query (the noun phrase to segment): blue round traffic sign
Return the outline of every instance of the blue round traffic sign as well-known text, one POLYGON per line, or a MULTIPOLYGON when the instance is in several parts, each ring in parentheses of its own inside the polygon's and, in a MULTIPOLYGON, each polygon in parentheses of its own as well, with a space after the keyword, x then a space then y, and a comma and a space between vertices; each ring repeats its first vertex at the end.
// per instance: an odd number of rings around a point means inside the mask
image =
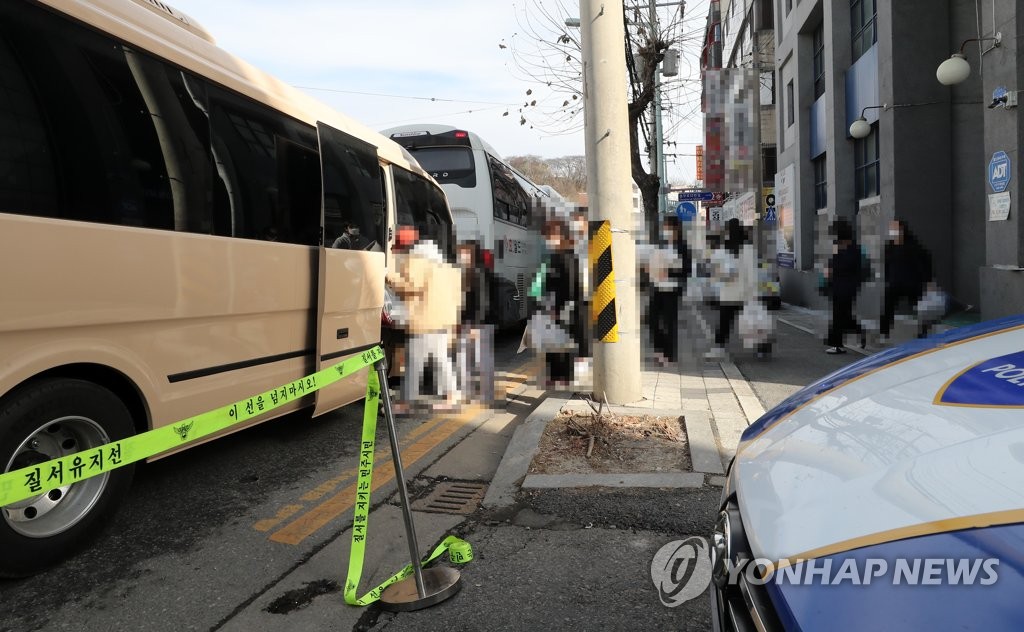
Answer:
POLYGON ((680 221, 687 222, 692 221, 696 218, 697 212, 696 205, 691 202, 680 202, 676 208, 676 213, 680 221))

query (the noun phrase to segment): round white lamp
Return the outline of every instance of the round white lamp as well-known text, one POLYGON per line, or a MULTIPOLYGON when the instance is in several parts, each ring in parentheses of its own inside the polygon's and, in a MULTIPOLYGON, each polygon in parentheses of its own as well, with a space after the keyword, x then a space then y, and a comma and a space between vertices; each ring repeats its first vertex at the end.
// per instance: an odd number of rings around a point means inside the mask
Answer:
POLYGON ((871 126, 862 115, 851 124, 849 130, 850 136, 856 139, 862 139, 867 137, 871 132, 871 126))
POLYGON ((939 82, 945 85, 955 85, 960 83, 967 79, 971 71, 970 65, 963 54, 954 53, 951 57, 940 64, 936 71, 936 76, 939 82))

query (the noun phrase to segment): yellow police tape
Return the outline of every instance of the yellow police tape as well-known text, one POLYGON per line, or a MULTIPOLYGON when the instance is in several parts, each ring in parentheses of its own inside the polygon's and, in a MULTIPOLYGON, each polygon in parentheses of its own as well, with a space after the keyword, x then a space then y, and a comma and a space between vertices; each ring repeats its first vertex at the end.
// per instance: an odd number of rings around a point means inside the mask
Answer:
MULTIPOLYGON (((80 452, 9 472, 0 474, 0 507, 7 506, 90 478, 190 443, 273 410, 293 400, 313 393, 383 359, 385 354, 378 345, 370 350, 277 388, 191 418, 80 452)), ((346 602, 355 605, 366 605, 377 600, 385 587, 410 575, 412 570, 411 563, 361 599, 355 600, 354 594, 362 569, 368 513, 378 406, 380 391, 377 373, 371 369, 368 376, 353 535, 353 544, 345 595, 346 602)), ((440 543, 423 563, 431 562, 448 549, 451 562, 464 563, 472 560, 472 551, 468 543, 451 535, 440 543)))
POLYGON ((256 417, 323 388, 373 364, 385 356, 379 345, 370 350, 282 386, 249 398, 191 418, 80 452, 9 472, 0 474, 0 508, 58 488, 64 487, 176 448, 256 417))
MULTIPOLYGON (((365 606, 378 600, 387 587, 410 576, 413 572, 412 563, 406 566, 360 598, 355 597, 363 568, 370 504, 370 500, 375 444, 378 400, 380 395, 379 381, 376 372, 370 372, 365 403, 360 452, 356 499, 354 510, 348 574, 344 591, 345 602, 350 605, 365 606)), ((466 563, 472 560, 472 550, 468 542, 454 536, 448 536, 420 563, 424 565, 438 557, 447 550, 452 563, 466 563)))

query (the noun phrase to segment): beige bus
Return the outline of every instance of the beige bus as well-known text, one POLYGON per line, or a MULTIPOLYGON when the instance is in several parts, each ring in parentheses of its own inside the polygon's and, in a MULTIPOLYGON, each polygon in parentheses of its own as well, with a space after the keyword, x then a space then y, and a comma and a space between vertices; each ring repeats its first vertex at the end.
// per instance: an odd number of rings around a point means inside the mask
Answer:
MULTIPOLYGON (((222 51, 194 20, 157 0, 5 0, 0 3, 0 472, 18 469, 187 418, 296 379, 379 343, 387 255, 397 222, 416 224, 447 247, 452 219, 443 192, 397 144, 222 51)), ((59 561, 109 519, 131 482, 131 466, 0 509, 0 575, 26 575, 59 561)), ((308 406, 316 416, 361 398, 365 388, 364 374, 302 398, 253 421, 259 422, 308 406)))

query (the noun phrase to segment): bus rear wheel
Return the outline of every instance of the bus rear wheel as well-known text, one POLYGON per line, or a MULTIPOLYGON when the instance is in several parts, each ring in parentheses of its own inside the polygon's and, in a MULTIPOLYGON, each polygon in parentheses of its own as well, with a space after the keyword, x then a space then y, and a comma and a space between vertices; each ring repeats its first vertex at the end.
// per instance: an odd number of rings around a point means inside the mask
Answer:
MULTIPOLYGON (((111 391, 87 381, 74 379, 45 379, 16 389, 0 403, 0 467, 6 472, 36 465, 131 436, 134 428, 128 409, 111 391)), ((134 467, 130 465, 0 508, 0 577, 23 577, 39 572, 61 561, 95 536, 112 517, 130 486, 134 467)), ((39 477, 45 482, 50 474, 50 467, 42 466, 39 477)))

